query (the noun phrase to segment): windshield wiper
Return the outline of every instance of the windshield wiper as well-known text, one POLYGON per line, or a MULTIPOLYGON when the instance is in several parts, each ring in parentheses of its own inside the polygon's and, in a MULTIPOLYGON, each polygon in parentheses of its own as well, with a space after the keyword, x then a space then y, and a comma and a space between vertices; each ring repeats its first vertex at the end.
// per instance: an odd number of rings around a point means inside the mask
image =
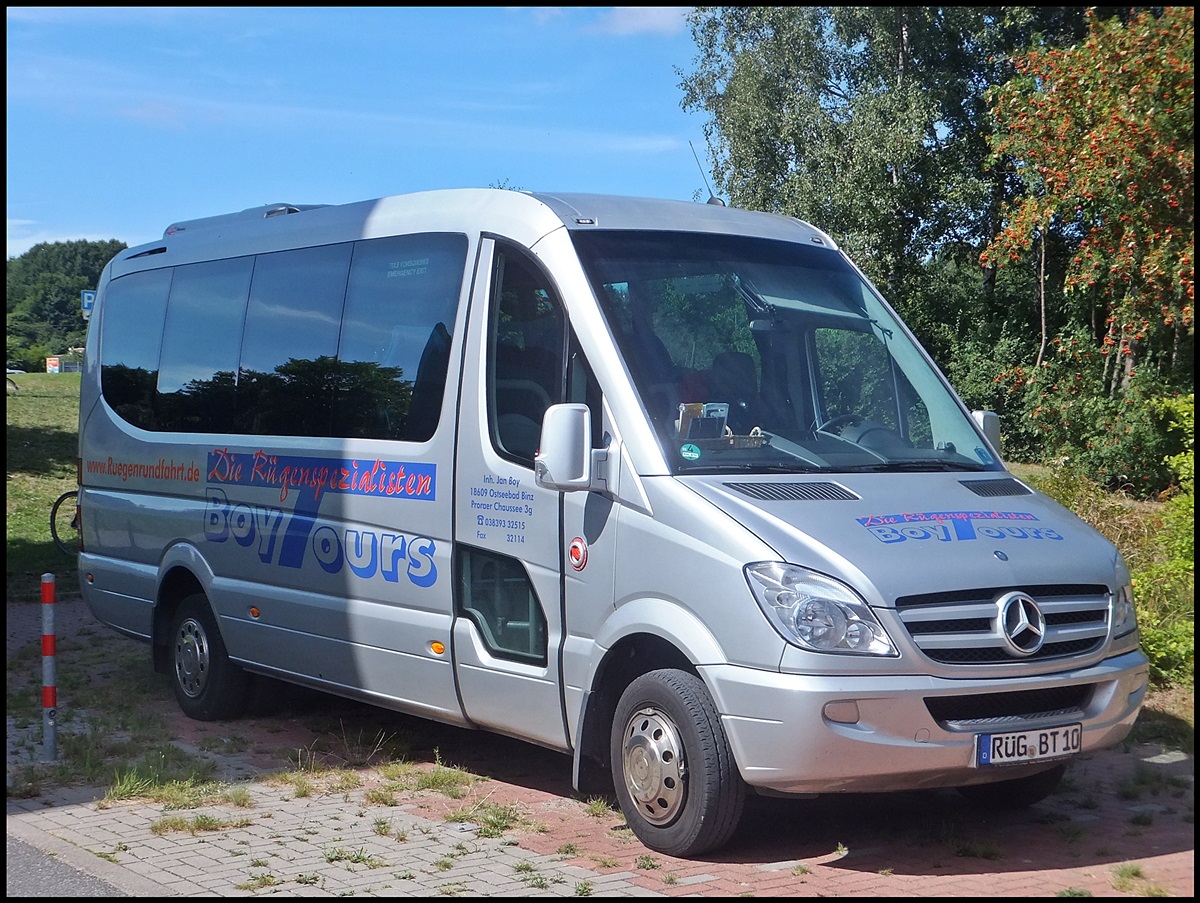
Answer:
POLYGON ((692 465, 686 470, 680 471, 681 474, 719 473, 753 473, 776 474, 800 474, 829 472, 829 468, 813 466, 797 462, 792 464, 731 463, 692 465))
POLYGON ((845 472, 956 472, 979 472, 987 469, 982 465, 966 461, 915 460, 881 462, 861 465, 847 465, 836 469, 845 472))

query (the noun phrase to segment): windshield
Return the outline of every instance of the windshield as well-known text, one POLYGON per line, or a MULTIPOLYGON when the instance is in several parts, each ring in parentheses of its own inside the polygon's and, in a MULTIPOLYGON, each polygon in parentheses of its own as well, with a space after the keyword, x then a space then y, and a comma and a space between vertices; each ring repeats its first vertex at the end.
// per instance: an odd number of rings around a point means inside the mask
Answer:
POLYGON ((832 250, 780 241, 711 234, 612 231, 574 233, 573 238, 598 299, 674 472, 838 472, 908 470, 1002 470, 961 405, 885 304, 842 255, 832 250))

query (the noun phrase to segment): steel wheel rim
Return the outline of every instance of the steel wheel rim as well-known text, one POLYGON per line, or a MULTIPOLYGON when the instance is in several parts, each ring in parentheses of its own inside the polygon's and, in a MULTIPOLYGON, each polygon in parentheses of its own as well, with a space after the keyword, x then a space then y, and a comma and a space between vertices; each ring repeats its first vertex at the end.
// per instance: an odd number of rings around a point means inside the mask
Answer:
POLYGON ((194 619, 188 618, 181 623, 176 638, 174 654, 176 679, 180 688, 189 697, 194 698, 202 694, 210 669, 210 656, 208 640, 202 625, 194 619))
POLYGON ((623 776, 625 787, 643 818, 658 826, 672 821, 682 810, 685 798, 685 783, 686 765, 677 729, 671 719, 654 707, 639 709, 626 724, 622 754, 623 776))

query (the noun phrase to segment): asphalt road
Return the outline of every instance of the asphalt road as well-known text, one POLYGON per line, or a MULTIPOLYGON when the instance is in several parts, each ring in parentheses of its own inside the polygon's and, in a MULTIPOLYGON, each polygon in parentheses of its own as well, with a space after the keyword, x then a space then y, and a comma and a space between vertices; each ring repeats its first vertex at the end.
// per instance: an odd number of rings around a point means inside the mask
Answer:
POLYGON ((32 845, 8 835, 6 839, 6 897, 117 897, 129 895, 87 872, 68 864, 60 858, 32 845))

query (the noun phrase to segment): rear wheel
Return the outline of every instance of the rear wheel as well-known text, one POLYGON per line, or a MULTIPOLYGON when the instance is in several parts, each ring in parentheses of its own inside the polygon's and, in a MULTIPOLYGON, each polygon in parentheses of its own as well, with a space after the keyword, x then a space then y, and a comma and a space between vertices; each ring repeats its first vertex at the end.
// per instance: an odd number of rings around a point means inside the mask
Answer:
POLYGON ((59 550, 68 555, 77 555, 79 551, 79 533, 78 490, 71 490, 60 495, 53 504, 50 515, 50 528, 53 541, 59 550))
POLYGON ((985 808, 1000 810, 1010 810, 1026 808, 1043 800, 1057 788, 1066 770, 1066 764, 1060 764, 1050 769, 1033 775, 987 784, 971 785, 958 788, 959 793, 972 803, 985 808))
POLYGON ((248 674, 230 659, 205 594, 198 593, 187 597, 181 603, 173 621, 171 631, 171 653, 173 684, 177 701, 184 713, 194 719, 205 721, 235 718, 245 710, 248 693, 248 674))
POLYGON ((694 856, 719 847, 728 841, 739 824, 745 800, 745 790, 714 703, 702 681, 693 674, 676 670, 657 670, 635 678, 619 700, 613 724, 610 750, 615 789, 629 827, 647 847, 671 856, 694 856))

